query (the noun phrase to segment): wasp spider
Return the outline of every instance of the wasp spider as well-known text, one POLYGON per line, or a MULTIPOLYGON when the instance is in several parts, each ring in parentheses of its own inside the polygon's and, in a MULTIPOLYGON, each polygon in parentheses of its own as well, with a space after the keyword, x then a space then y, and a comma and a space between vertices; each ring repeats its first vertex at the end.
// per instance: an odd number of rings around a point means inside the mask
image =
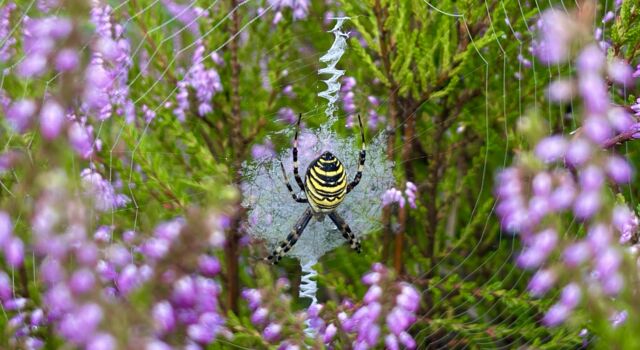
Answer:
POLYGON ((286 185, 292 197, 296 202, 309 204, 302 216, 296 223, 286 240, 281 242, 267 258, 271 262, 275 264, 293 247, 312 218, 322 221, 326 215, 332 220, 349 244, 351 248, 360 253, 361 249, 360 239, 353 234, 349 226, 336 210, 347 194, 357 186, 362 176, 366 155, 366 149, 364 133, 362 124, 359 114, 358 118, 362 142, 362 146, 359 156, 359 163, 354 180, 347 184, 347 174, 341 161, 330 152, 326 151, 310 163, 303 181, 299 174, 298 165, 298 133, 302 115, 300 114, 297 123, 292 152, 294 177, 299 187, 305 193, 306 199, 295 193, 290 183, 283 164, 280 163, 286 185))

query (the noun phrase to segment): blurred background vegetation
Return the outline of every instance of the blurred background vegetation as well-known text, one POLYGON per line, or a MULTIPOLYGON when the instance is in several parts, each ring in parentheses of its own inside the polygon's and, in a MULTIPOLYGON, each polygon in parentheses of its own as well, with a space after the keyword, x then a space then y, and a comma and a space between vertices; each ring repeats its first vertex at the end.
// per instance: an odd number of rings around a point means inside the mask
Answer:
MULTIPOLYGON (((133 228, 149 233, 158 222, 186 215, 191 207, 215 207, 230 218, 225 249, 216 253, 222 263, 222 304, 230 330, 238 336, 210 348, 260 348, 266 345, 249 318, 249 309, 240 296, 242 288, 273 289, 278 276, 290 279, 291 310, 304 310, 309 301, 297 298, 301 274, 299 263, 287 257, 279 266, 266 268, 260 260, 267 254, 265 247, 246 238, 241 227, 247 218, 240 205, 241 164, 253 160, 252 147, 271 142, 275 152, 289 152, 291 123, 282 118, 284 108, 303 114, 306 127, 317 128, 327 120, 323 113, 325 101, 316 95, 325 88, 318 75, 319 59, 331 45, 333 21, 325 17, 344 15, 351 17, 344 25, 350 33, 347 51, 337 66, 356 81, 353 91, 356 109, 366 119, 371 109, 385 119, 367 130, 368 140, 379 133, 388 133, 387 157, 396 163, 393 175, 400 190, 408 180, 418 186, 417 208, 388 206, 381 217, 382 229, 365 237, 362 255, 356 255, 345 245, 326 255, 317 264, 320 301, 334 308, 343 299, 360 300, 368 288, 359 281, 374 262, 382 262, 424 294, 416 323, 410 330, 420 348, 495 348, 576 349, 597 336, 598 323, 580 317, 580 312, 569 324, 549 329, 539 322, 556 296, 534 300, 525 289, 530 275, 512 264, 521 243, 502 229, 494 214, 493 182, 496 171, 508 165, 524 143, 514 131, 519 117, 528 111, 544 116, 555 132, 570 133, 576 126, 568 110, 545 100, 545 87, 552 78, 570 73, 570 68, 540 65, 530 54, 537 18, 547 7, 570 8, 581 5, 557 2, 445 0, 439 1, 310 1, 307 15, 296 19, 292 10, 283 7, 277 24, 271 1, 197 1, 197 6, 208 10, 208 16, 198 21, 198 31, 185 30, 160 1, 133 0, 113 3, 112 21, 123 24, 132 51, 127 83, 139 116, 144 105, 158 113, 150 124, 141 117, 128 124, 120 115, 94 124, 103 146, 90 160, 79 159, 68 146, 45 142, 36 134, 12 135, 6 122, 0 135, 2 150, 23 149, 35 160, 32 166, 1 175, 0 205, 4 208, 21 206, 35 189, 20 186, 32 171, 60 165, 79 183, 79 172, 89 164, 119 185, 119 191, 131 199, 127 205, 99 218, 93 225, 114 225, 117 233, 133 228), (219 65, 205 59, 205 67, 216 67, 223 89, 212 97, 212 110, 200 117, 194 100, 183 122, 175 114, 177 85, 191 65, 196 44, 204 45, 206 54, 217 53, 223 62, 219 65), (6 191, 19 188, 20 201, 6 191), (381 103, 372 104, 368 97, 375 96, 381 103), (147 56, 149 66, 140 63, 147 56)), ((635 62, 640 37, 630 21, 596 25, 604 28, 622 57, 635 62)), ((23 80, 8 74, 1 85, 12 98, 41 94, 48 86, 48 80, 23 80)), ((336 131, 344 137, 353 137, 355 131, 346 126, 347 112, 340 110, 336 131)), ((29 1, 16 1, 20 14, 39 16, 29 1)), ((599 2, 596 19, 613 8, 611 2, 599 2)), ((637 165, 638 153, 630 146, 623 150, 637 165)), ((27 237, 28 226, 19 223, 16 231, 27 237)), ((622 105, 632 104, 636 97, 629 93, 628 100, 617 100, 622 105)), ((633 187, 624 193, 631 199, 639 194, 633 187)), ((282 227, 283 239, 291 228, 282 227)))

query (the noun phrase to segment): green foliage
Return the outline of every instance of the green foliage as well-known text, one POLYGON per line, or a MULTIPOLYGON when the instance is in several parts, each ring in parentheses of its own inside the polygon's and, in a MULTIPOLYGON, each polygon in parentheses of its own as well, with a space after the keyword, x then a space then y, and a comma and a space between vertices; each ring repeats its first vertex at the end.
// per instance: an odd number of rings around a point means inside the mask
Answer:
MULTIPOLYGON (((550 129, 572 131, 576 123, 563 117, 565 112, 544 103, 544 86, 553 76, 568 73, 546 67, 522 68, 517 58, 520 53, 531 59, 527 52, 533 32, 528 29, 542 9, 523 7, 522 1, 429 1, 443 12, 436 11, 423 0, 387 1, 342 1, 334 6, 315 1, 310 8, 317 16, 295 21, 290 11, 283 11, 283 20, 274 26, 272 13, 248 25, 257 13, 257 5, 243 3, 238 8, 241 26, 247 25, 238 53, 242 149, 234 148, 231 53, 228 45, 230 2, 197 1, 199 6, 210 9, 210 17, 200 30, 211 34, 198 38, 185 29, 160 6, 144 11, 156 1, 127 1, 125 10, 115 12, 114 21, 131 23, 126 29, 132 46, 150 55, 150 74, 145 76, 136 61, 129 74, 129 88, 140 118, 129 124, 119 117, 100 123, 100 138, 106 142, 93 160, 102 176, 122 182, 121 191, 133 200, 109 219, 120 227, 149 232, 160 221, 184 215, 191 206, 219 207, 226 211, 240 200, 238 164, 251 158, 251 146, 272 140, 276 150, 289 149, 291 127, 278 120, 278 111, 285 106, 305 115, 306 126, 317 127, 323 123, 324 102, 316 95, 323 87, 316 72, 320 66, 317 57, 328 49, 333 39, 320 16, 327 10, 341 11, 352 18, 346 24, 352 32, 348 49, 337 67, 356 79, 355 100, 361 114, 372 108, 387 121, 377 129, 368 130, 368 139, 387 128, 393 138, 390 149, 399 190, 410 180, 419 187, 418 208, 408 210, 403 233, 399 231, 399 208, 391 209, 392 236, 384 229, 369 235, 363 243, 363 254, 356 256, 345 245, 328 254, 317 264, 320 301, 335 309, 342 299, 361 300, 367 289, 359 280, 375 261, 391 266, 400 258, 398 276, 414 284, 424 293, 419 321, 411 330, 421 348, 491 349, 496 348, 576 349, 584 342, 578 334, 582 328, 606 329, 607 315, 598 320, 581 319, 557 328, 543 327, 539 320, 555 298, 532 299, 525 290, 530 275, 512 264, 520 243, 502 231, 494 215, 493 177, 530 141, 515 132, 517 121, 531 108, 532 114, 547 115, 550 129), (218 52, 226 63, 218 68, 224 91, 213 96, 213 111, 201 117, 193 110, 183 123, 174 116, 176 85, 189 67, 195 39, 202 40, 209 53, 218 52), (157 118, 147 125, 140 114, 142 104, 157 110, 157 118), (394 257, 396 234, 402 234, 401 258, 394 257), (381 98, 380 107, 367 103, 367 95, 381 98), (292 99, 281 92, 289 84, 297 95, 292 99)), ((285 261, 282 267, 268 268, 258 262, 265 254, 258 242, 252 242, 239 256, 241 286, 266 290, 275 301, 278 295, 289 295, 276 316, 289 326, 286 335, 297 336, 303 330, 295 313, 308 304, 296 297, 300 272, 296 264, 285 261), (292 282, 291 289, 276 286, 276 275, 286 275, 292 282)), ((611 31, 612 44, 626 60, 635 59, 640 49, 639 7, 635 1, 624 1, 611 31)), ((227 312, 227 323, 234 339, 211 345, 209 349, 270 347, 251 320, 246 303, 240 302, 239 312, 227 312)), ((33 167, 46 167, 56 163, 76 175, 90 163, 76 158, 68 148, 50 149, 58 158, 43 154, 33 154, 33 167)), ((1 150, 44 148, 38 135, 11 136, 3 119, 0 126, 1 150)), ((40 93, 44 85, 8 78, 2 84, 11 97, 40 93)), ((628 326, 603 335, 607 339, 620 339, 619 348, 638 348, 628 326)), ((4 189, 35 181, 23 170, 1 178, 4 189)), ((18 201, 1 191, 0 207, 7 208, 18 201)), ((640 153, 631 147, 626 154, 638 165, 640 153)), ((638 198, 638 189, 621 189, 627 197, 638 198)), ((353 134, 337 122, 337 133, 346 137, 353 134)), ((19 235, 27 236, 27 226, 16 226, 19 235)), ((142 292, 137 305, 148 302, 142 292)), ((636 96, 630 95, 625 104, 632 104, 636 96)), ((29 284, 34 296, 38 286, 29 284)), ((4 328, 6 320, 0 317, 0 327, 4 328)), ((9 346, 0 339, 0 348, 9 346)), ((284 238, 290 228, 282 228, 284 238)))

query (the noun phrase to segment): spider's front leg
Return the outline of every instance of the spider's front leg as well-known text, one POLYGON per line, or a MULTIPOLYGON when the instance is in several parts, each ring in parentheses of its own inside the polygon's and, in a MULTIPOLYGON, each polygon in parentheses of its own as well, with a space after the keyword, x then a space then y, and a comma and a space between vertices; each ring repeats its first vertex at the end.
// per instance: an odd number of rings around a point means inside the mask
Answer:
POLYGON ((354 180, 350 183, 348 185, 346 189, 347 193, 351 192, 359 183, 363 174, 366 156, 366 145, 363 126, 361 119, 359 114, 358 119, 360 129, 361 137, 361 143, 362 141, 361 149, 359 155, 359 161, 357 171, 354 180))
POLYGON ((335 223, 337 227, 341 232, 343 236, 348 242, 351 248, 355 250, 359 253, 361 253, 361 243, 360 239, 353 234, 350 228, 344 219, 340 216, 334 211, 328 214, 329 218, 335 223))
POLYGON ((294 200, 299 203, 308 203, 308 201, 306 198, 300 197, 295 193, 289 181, 286 171, 282 162, 280 162, 280 165, 285 183, 287 188, 291 195, 294 200))
POLYGON ((267 258, 268 261, 276 265, 282 258, 295 244, 308 224, 313 215, 312 210, 309 206, 305 211, 300 219, 296 223, 292 231, 287 237, 285 241, 280 242, 276 248, 267 258))

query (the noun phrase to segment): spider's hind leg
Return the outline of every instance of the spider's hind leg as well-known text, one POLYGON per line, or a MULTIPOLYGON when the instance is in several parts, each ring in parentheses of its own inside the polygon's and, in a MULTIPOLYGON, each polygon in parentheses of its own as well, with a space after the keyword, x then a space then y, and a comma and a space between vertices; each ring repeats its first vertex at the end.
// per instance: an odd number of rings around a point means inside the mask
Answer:
POLYGON ((344 219, 340 216, 334 211, 328 214, 329 218, 333 221, 341 232, 343 236, 348 242, 351 248, 355 250, 359 253, 361 253, 361 243, 360 238, 356 237, 352 232, 349 226, 344 219))
POLYGON ((290 234, 287 237, 285 241, 280 242, 270 255, 265 259, 276 265, 282 258, 295 244, 308 224, 313 215, 310 207, 306 209, 306 210, 300 219, 296 223, 290 234))

